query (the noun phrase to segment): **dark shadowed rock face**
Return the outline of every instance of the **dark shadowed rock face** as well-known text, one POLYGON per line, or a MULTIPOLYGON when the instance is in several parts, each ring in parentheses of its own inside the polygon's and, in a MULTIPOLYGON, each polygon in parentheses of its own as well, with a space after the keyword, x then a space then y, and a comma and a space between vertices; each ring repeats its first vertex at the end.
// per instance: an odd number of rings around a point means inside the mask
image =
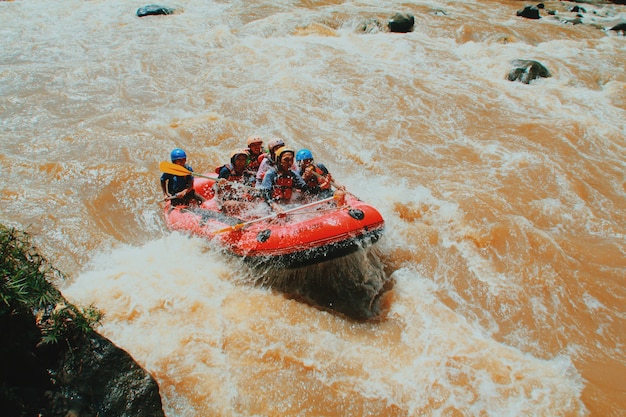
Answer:
POLYGON ((157 382, 125 352, 97 333, 82 334, 55 344, 40 345, 41 333, 31 314, 0 314, 0 333, 2 337, 0 344, 0 409, 3 416, 88 417, 104 416, 151 417, 164 417, 157 382))
POLYGON ((49 410, 49 402, 45 394, 54 388, 47 370, 49 364, 56 363, 56 355, 48 349, 37 348, 37 344, 41 339, 41 334, 31 314, 0 314, 0 408, 2 416, 35 416, 42 414, 44 410, 49 410))
POLYGON ((149 374, 138 365, 128 353, 113 344, 107 339, 94 332, 87 336, 82 336, 74 341, 75 345, 62 353, 59 368, 54 377, 57 383, 65 387, 62 393, 56 397, 53 405, 55 409, 78 411, 80 416, 90 416, 88 415, 131 417, 141 416, 148 417, 157 417, 164 416, 157 383, 149 374))
POLYGON ((376 250, 372 248, 366 248, 346 256, 313 265, 293 268, 269 268, 265 270, 255 269, 251 277, 257 285, 266 286, 283 293, 288 297, 302 301, 316 307, 356 321, 378 321, 385 318, 390 306, 391 292, 395 282, 386 273, 376 250))
POLYGON ((514 60, 511 64, 515 67, 509 71, 507 79, 510 81, 519 81, 528 85, 533 80, 537 78, 546 78, 551 76, 550 72, 539 62, 532 60, 514 60))

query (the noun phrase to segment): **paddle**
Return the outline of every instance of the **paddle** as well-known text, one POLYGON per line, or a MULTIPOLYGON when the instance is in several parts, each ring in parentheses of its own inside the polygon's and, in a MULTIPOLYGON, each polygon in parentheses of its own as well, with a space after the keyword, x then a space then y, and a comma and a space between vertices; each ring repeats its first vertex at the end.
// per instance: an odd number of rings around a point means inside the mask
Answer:
POLYGON ((222 233, 235 231, 243 228, 248 225, 277 217, 282 217, 288 213, 313 206, 319 204, 329 202, 334 200, 334 196, 320 200, 276 213, 271 214, 257 219, 246 222, 241 223, 231 226, 212 232, 214 234, 218 234, 222 233))
POLYGON ((191 175, 204 178, 215 180, 217 178, 207 176, 193 172, 180 165, 165 161, 159 163, 159 168, 161 172, 167 173, 178 176, 186 176, 191 175))

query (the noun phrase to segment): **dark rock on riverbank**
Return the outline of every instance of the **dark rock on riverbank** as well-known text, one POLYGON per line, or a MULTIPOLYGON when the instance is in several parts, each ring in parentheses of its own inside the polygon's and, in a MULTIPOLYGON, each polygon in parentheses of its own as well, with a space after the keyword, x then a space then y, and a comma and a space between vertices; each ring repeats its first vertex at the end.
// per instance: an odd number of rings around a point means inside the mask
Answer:
POLYGON ((33 317, 25 314, 1 314, 0 319, 0 334, 4 335, 0 349, 0 407, 5 417, 39 415, 55 417, 135 416, 156 417, 164 416, 157 382, 125 352, 97 333, 78 333, 71 338, 55 344, 41 344, 41 333, 33 317))
POLYGON ((94 417, 99 416, 142 417, 163 417, 164 413, 156 381, 125 352, 93 330, 101 316, 96 307, 80 308, 68 303, 51 283, 64 276, 50 265, 33 247, 27 234, 0 225, 0 336, 0 412, 7 417, 29 417, 33 416, 58 417, 94 417))

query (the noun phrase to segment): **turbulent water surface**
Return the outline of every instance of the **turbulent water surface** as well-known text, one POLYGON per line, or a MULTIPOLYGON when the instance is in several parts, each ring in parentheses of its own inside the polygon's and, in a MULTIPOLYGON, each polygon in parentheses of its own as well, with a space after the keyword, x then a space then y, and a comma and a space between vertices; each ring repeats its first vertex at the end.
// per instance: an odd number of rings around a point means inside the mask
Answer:
POLYGON ((29 231, 53 264, 69 276, 62 290, 70 300, 85 305, 93 303, 106 314, 100 331, 128 352, 158 380, 167 416, 623 416, 626 411, 626 177, 626 36, 607 29, 626 21, 626 5, 583 4, 582 24, 565 23, 575 3, 548 1, 539 21, 515 16, 525 3, 517 1, 177 1, 175 15, 138 18, 134 12, 146 2, 120 0, 62 1, 0 1, 0 171, 4 182, 0 195, 0 222, 29 231), (294 148, 308 147, 341 183, 381 210, 387 225, 385 236, 377 245, 386 271, 395 281, 386 318, 378 323, 357 323, 242 281, 245 267, 202 241, 166 231, 159 202, 158 166, 175 146, 184 148, 195 171, 211 171, 252 134, 283 138, 294 148), (540 61, 553 76, 525 84, 505 79, 515 58, 540 61), (364 22, 386 21, 397 12, 412 13, 417 20, 413 33, 361 32, 364 22))

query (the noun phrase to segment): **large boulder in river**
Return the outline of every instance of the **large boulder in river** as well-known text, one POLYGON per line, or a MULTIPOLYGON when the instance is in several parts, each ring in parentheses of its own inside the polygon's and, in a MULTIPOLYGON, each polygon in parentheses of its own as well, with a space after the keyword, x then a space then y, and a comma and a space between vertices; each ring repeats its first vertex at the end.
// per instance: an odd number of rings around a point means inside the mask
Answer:
POLYGON ((511 62, 514 68, 509 71, 507 78, 510 81, 519 81, 528 85, 533 79, 551 77, 551 75, 547 68, 537 61, 517 59, 511 62))
POLYGON ((65 390, 57 392, 53 400, 53 408, 60 410, 81 410, 80 416, 117 416, 131 417, 140 416, 159 417, 164 416, 158 385, 151 375, 139 366, 129 354, 95 332, 83 335, 76 340, 76 344, 62 353, 59 367, 55 376, 58 385, 63 386, 65 390))
POLYGON ((136 16, 141 17, 152 15, 169 15, 174 13, 174 9, 159 5, 151 4, 152 5, 147 5, 136 10, 136 16))
POLYGON ((86 333, 76 332, 67 339, 51 344, 41 344, 42 334, 33 316, 27 313, 7 314, 0 310, 0 329, 3 339, 0 345, 0 408, 5 416, 32 415, 43 415, 51 417, 84 417, 107 416, 134 417, 139 416, 164 417, 158 385, 154 379, 134 361, 130 355, 94 331, 86 333))
POLYGON ((406 13, 396 13, 388 22, 388 27, 390 32, 403 33, 407 33, 412 31, 415 21, 414 16, 410 14, 406 13))
POLYGON ((522 17, 530 19, 539 19, 541 18, 539 10, 540 7, 534 6, 526 6, 525 8, 517 11, 517 15, 518 17, 522 17))
POLYGON ((617 25, 610 28, 611 31, 621 32, 622 34, 626 34, 626 23, 619 23, 621 24, 617 24, 617 25))

